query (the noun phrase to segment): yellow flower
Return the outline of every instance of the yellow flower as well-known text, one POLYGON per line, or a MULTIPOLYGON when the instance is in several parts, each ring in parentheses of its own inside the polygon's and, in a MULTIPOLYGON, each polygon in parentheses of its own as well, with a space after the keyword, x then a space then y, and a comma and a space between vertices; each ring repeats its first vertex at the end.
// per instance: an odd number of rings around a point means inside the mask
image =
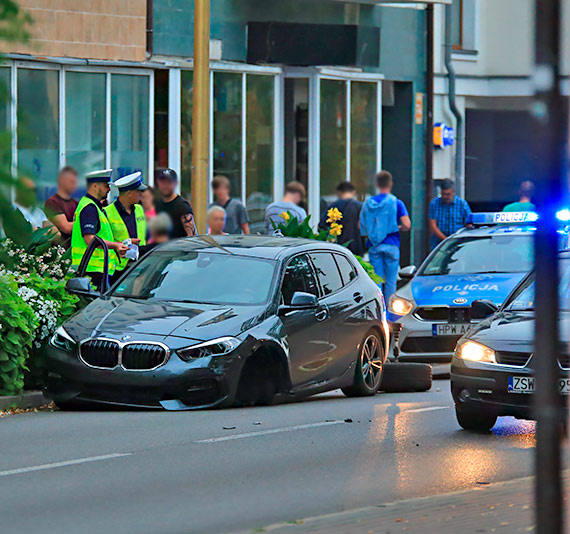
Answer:
POLYGON ((335 207, 328 210, 327 214, 328 220, 327 218, 327 223, 335 223, 343 218, 343 215, 338 208, 335 207))
POLYGON ((343 226, 337 223, 334 223, 331 225, 330 234, 337 237, 341 235, 343 226))
POLYGON ((282 214, 280 215, 283 220, 287 221, 291 218, 290 217, 289 213, 284 211, 284 212, 280 213, 282 214))

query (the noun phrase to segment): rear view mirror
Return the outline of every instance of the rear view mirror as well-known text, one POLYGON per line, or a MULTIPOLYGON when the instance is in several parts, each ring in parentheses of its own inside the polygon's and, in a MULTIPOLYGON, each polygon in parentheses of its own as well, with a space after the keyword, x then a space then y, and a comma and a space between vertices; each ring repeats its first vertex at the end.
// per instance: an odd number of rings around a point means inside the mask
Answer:
POLYGON ((289 305, 284 305, 280 306, 279 311, 284 313, 296 310, 305 309, 313 309, 318 307, 318 300, 315 295, 303 292, 295 292, 293 296, 289 305))
POLYGON ((88 277, 76 277, 68 280, 65 287, 67 292, 80 296, 83 296, 95 298, 100 296, 99 292, 93 290, 91 284, 91 279, 88 277))
POLYGON ((474 319, 484 319, 495 313, 499 309, 491 300, 485 299, 481 299, 473 301, 471 308, 471 317, 474 319))
POLYGON ((398 273, 401 279, 406 281, 410 280, 414 277, 417 270, 416 266, 415 265, 412 265, 401 268, 398 273))

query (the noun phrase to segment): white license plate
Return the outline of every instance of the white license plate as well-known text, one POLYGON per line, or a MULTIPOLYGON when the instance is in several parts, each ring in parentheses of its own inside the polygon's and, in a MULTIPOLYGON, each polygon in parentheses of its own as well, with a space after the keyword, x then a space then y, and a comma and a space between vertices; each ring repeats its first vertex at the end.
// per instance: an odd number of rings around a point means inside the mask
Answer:
POLYGON ((432 336, 463 336, 467 331, 471 325, 469 324, 433 324, 432 327, 432 336))
MULTIPOLYGON (((535 377, 524 377, 508 376, 508 384, 507 393, 530 394, 534 393, 535 385, 535 377)), ((559 391, 561 394, 568 395, 570 394, 570 378, 565 378, 563 379, 559 379, 559 391)))

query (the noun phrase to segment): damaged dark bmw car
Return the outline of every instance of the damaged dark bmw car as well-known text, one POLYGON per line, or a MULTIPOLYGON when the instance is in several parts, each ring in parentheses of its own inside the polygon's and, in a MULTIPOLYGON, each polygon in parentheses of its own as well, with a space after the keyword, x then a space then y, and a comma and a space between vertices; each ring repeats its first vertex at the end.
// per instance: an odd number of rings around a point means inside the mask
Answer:
POLYGON ((123 275, 110 290, 94 300, 56 331, 46 350, 46 394, 63 409, 91 403, 181 410, 233 405, 270 404, 277 396, 298 398, 341 387, 346 396, 374 395, 380 386, 389 340, 382 293, 347 249, 334 244, 297 239, 256 236, 225 236, 217 238, 188 238, 172 241, 151 251, 123 275))

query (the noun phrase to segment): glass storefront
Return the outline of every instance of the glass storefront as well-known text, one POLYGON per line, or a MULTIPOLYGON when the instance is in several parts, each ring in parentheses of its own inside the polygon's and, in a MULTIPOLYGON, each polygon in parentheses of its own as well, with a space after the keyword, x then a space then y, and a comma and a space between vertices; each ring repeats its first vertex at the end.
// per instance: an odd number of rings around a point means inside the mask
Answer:
POLYGON ((111 167, 128 170, 141 170, 145 180, 148 180, 147 172, 149 159, 149 83, 148 77, 117 74, 111 74, 111 167))
POLYGON ((55 185, 56 178, 59 168, 59 79, 57 70, 47 70, 21 68, 17 69, 17 110, 18 124, 17 129, 18 143, 17 160, 20 173, 31 177, 37 182, 39 194, 43 196, 49 196, 55 185))
POLYGON ((251 233, 264 232, 264 218, 266 206, 273 201, 274 161, 273 120, 274 102, 274 79, 269 76, 247 76, 246 106, 246 205, 249 215, 251 233))
POLYGON ((181 76, 181 174, 181 194, 186 198, 190 198, 191 188, 192 164, 192 123, 193 101, 193 71, 182 71, 181 76))
POLYGON ((68 72, 65 79, 66 87, 65 103, 66 107, 66 163, 76 168, 81 175, 94 169, 105 168, 105 143, 106 113, 105 99, 106 89, 106 75, 102 73, 68 72))

